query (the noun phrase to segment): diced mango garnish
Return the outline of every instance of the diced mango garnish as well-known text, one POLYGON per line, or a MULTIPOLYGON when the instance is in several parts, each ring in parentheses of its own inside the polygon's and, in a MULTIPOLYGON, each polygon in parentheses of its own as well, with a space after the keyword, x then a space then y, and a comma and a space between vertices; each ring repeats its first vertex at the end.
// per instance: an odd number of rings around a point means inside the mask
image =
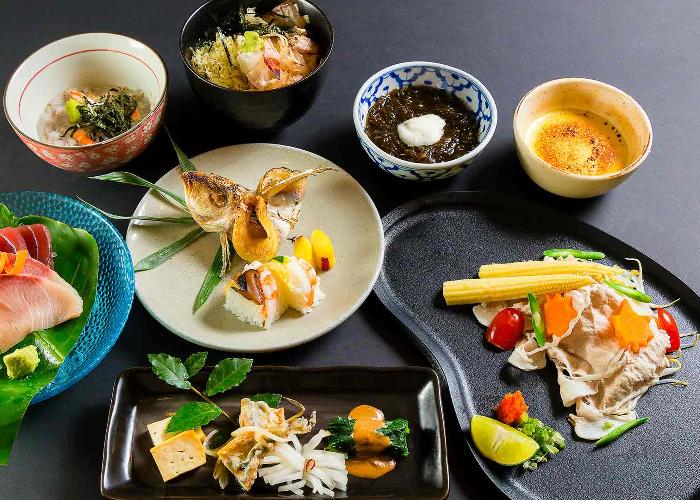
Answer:
POLYGON ((560 336, 564 335, 569 329, 570 322, 578 315, 572 304, 573 300, 571 296, 564 296, 562 293, 546 294, 546 301, 543 307, 544 320, 545 324, 545 332, 548 338, 550 338, 555 335, 560 336))
POLYGON ((331 269, 335 266, 335 253, 330 239, 324 232, 319 229, 314 229, 311 234, 311 243, 313 250, 313 264, 317 271, 327 271, 331 269))
POLYGON ((619 310, 617 314, 612 315, 611 320, 614 330, 614 336, 620 347, 630 349, 633 353, 638 353, 640 349, 648 345, 649 341, 653 339, 653 333, 650 326, 651 317, 637 314, 630 305, 628 300, 623 300, 619 310))
POLYGON ((311 241, 305 236, 299 236, 294 241, 294 256, 298 258, 306 261, 313 265, 313 251, 311 241))

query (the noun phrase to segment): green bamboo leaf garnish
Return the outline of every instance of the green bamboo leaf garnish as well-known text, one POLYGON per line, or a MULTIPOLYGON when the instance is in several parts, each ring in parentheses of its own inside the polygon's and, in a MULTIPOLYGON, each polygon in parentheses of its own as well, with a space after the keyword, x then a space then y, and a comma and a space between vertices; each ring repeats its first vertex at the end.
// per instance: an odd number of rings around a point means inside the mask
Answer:
POLYGON ((196 312, 201 306, 205 304, 211 294, 222 280, 221 271, 223 264, 221 247, 220 246, 209 269, 204 279, 196 299, 194 306, 194 312, 196 312))
POLYGON ((180 359, 161 352, 160 354, 149 354, 148 359, 152 367, 154 374, 167 383, 181 389, 191 389, 193 385, 188 381, 189 375, 187 369, 180 359))
POLYGON ((197 169, 191 161, 179 147, 175 142, 172 137, 166 125, 165 130, 167 135, 175 151, 178 158, 179 164, 179 169, 181 172, 188 171, 196 171, 197 169))
POLYGON ((195 222, 191 216, 173 217, 136 216, 123 216, 110 213, 101 209, 78 197, 81 202, 108 218, 116 220, 139 220, 181 224, 194 224, 195 222))
POLYGON ((215 404, 204 402, 190 402, 180 407, 172 417, 166 429, 167 433, 177 433, 201 427, 209 423, 223 413, 221 408, 215 404))
POLYGON ((97 176, 89 177, 92 179, 104 181, 108 181, 125 184, 149 188, 158 192, 173 200, 187 212, 187 206, 184 198, 169 190, 144 179, 133 173, 122 171, 118 171, 97 176))
POLYGON ((195 375, 204 367, 207 358, 208 352, 198 352, 192 354, 185 360, 184 365, 188 374, 189 378, 193 377, 195 375))
POLYGON ((240 384, 245 378, 252 366, 254 360, 247 358, 226 358, 217 364, 210 374, 207 383, 205 393, 208 396, 212 396, 230 389, 240 384))
POLYGON ((190 232, 181 239, 176 241, 156 252, 142 259, 135 265, 134 270, 137 272, 145 271, 153 269, 164 263, 186 247, 207 233, 202 228, 198 227, 190 232))
POLYGON ((258 393, 251 397, 251 401, 261 401, 266 403, 269 407, 274 408, 279 407, 282 398, 282 394, 272 393, 258 393))

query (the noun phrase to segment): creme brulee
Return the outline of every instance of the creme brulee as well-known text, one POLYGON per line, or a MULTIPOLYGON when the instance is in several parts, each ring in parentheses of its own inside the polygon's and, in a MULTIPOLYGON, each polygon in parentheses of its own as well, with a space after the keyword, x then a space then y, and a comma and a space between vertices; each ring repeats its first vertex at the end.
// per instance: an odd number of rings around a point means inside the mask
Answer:
POLYGON ((382 454, 391 444, 390 438, 375 431, 385 426, 385 419, 382 411, 370 405, 359 405, 349 412, 348 417, 355 420, 352 435, 356 448, 356 456, 345 461, 348 473, 356 477, 371 479, 375 479, 392 471, 396 466, 395 460, 382 454))
POLYGON ((565 172, 593 176, 613 173, 626 167, 628 163, 628 150, 623 136, 619 129, 606 119, 592 112, 573 109, 564 109, 547 113, 535 120, 528 130, 526 140, 529 147, 543 160, 554 167, 565 172))

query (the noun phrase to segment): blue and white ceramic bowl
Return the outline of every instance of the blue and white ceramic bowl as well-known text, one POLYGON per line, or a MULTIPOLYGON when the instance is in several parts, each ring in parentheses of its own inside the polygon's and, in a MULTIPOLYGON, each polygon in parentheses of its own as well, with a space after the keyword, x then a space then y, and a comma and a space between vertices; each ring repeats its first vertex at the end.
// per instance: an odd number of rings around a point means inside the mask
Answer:
POLYGON ((363 148, 378 167, 391 174, 403 179, 422 181, 444 179, 455 175, 472 162, 480 155, 494 134, 497 122, 497 111, 495 102, 486 87, 473 76, 459 69, 438 63, 414 61, 397 64, 383 69, 370 77, 361 87, 356 97, 353 108, 353 118, 358 137, 363 148), (371 141, 365 132, 365 122, 367 114, 374 101, 392 91, 410 85, 420 85, 436 87, 445 90, 461 99, 476 115, 479 128, 479 145, 467 154, 449 161, 430 164, 410 162, 393 156, 383 151, 371 141))

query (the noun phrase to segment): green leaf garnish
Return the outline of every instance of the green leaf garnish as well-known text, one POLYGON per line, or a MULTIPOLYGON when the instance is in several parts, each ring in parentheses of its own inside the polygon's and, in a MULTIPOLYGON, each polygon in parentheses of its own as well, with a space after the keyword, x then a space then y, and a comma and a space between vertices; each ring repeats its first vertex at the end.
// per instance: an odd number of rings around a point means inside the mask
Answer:
POLYGON ((282 394, 272 393, 258 393, 251 397, 251 401, 261 401, 266 403, 269 407, 274 408, 279 407, 282 398, 282 394))
POLYGON ((189 378, 193 377, 195 375, 204 367, 207 358, 208 352, 197 352, 192 354, 185 360, 184 365, 188 374, 189 378))
POLYGON ((188 171, 196 171, 197 169, 191 161, 180 148, 175 142, 172 137, 166 125, 165 130, 167 135, 176 153, 179 163, 179 169, 181 172, 188 171))
POLYGON ((210 267, 209 268, 201 286, 194 304, 194 312, 196 312, 199 308, 205 304, 211 294, 222 280, 221 273, 223 263, 221 245, 218 250, 210 267))
POLYGON ((156 252, 140 260, 134 267, 135 271, 138 272, 150 270, 155 268, 167 261, 190 244, 206 234, 200 226, 190 232, 181 239, 176 241, 156 252))
POLYGON ((254 360, 247 358, 226 358, 217 364, 210 374, 207 383, 205 393, 208 396, 212 396, 230 389, 240 384, 245 378, 252 366, 254 360))
POLYGON ((4 204, 0 204, 0 228, 11 227, 15 227, 19 224, 19 220, 4 204))
POLYGON ((187 212, 187 206, 184 198, 165 188, 159 186, 130 172, 118 171, 91 177, 89 178, 102 181, 108 181, 125 184, 149 188, 158 192, 173 200, 187 212))
POLYGON ((180 407, 172 417, 166 429, 167 433, 178 433, 197 428, 206 425, 221 415, 222 411, 216 404, 205 402, 190 402, 180 407))
POLYGON ((149 354, 148 359, 152 367, 154 374, 167 383, 181 389, 191 389, 192 385, 188 380, 189 374, 187 369, 180 359, 161 352, 160 354, 149 354))
POLYGON ((173 217, 136 216, 123 216, 110 213, 101 209, 78 197, 81 202, 108 218, 116 220, 139 220, 160 222, 182 224, 194 224, 195 222, 191 216, 173 217))

